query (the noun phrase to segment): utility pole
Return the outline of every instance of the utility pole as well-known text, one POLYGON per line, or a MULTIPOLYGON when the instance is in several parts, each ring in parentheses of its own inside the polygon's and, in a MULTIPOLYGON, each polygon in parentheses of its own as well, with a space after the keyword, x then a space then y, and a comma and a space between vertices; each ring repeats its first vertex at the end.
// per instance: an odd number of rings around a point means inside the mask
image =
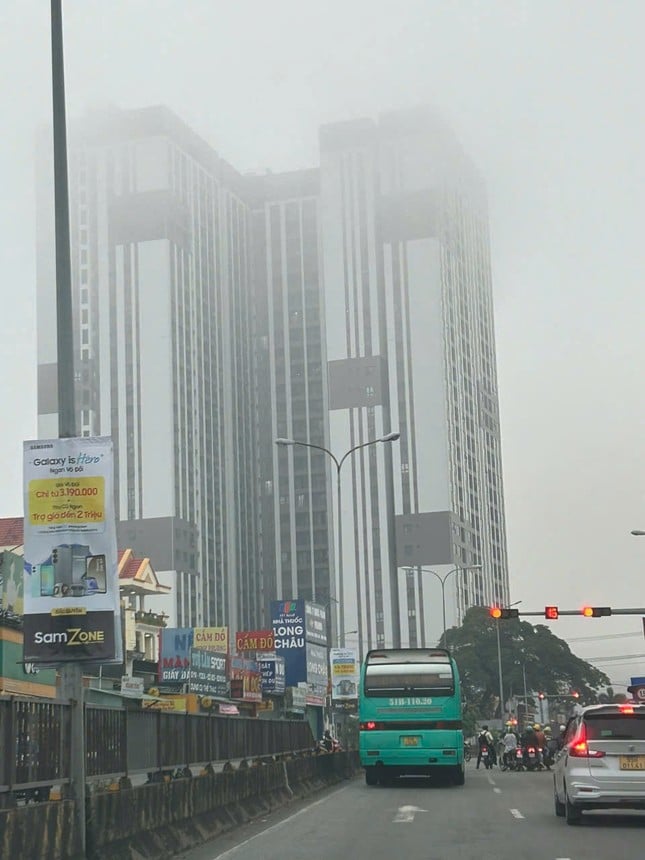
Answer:
MULTIPOLYGON (((55 213, 57 346, 57 381, 59 438, 71 438, 76 436, 76 419, 74 399, 74 340, 72 301, 66 126, 63 37, 61 0, 51 0, 52 93, 55 213)), ((61 696, 70 702, 70 766, 71 788, 82 858, 86 856, 85 771, 85 734, 82 671, 82 664, 78 662, 60 664, 61 696)))

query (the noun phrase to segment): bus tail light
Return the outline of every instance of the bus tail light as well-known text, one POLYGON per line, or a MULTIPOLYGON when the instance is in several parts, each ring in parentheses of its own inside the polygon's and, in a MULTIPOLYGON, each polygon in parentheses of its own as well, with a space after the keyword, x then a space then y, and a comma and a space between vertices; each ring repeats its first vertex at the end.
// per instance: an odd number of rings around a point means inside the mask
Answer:
POLYGON ((361 722, 359 725, 360 730, 364 731, 379 730, 383 728, 382 724, 375 721, 368 721, 366 722, 361 722))

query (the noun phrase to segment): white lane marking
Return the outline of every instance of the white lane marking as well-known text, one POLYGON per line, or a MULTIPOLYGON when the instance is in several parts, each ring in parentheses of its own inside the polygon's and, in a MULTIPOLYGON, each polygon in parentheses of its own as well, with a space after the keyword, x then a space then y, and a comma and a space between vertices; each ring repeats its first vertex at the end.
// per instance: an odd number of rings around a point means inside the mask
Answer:
POLYGON ((393 820, 394 823, 408 823, 413 821, 417 812, 426 812, 428 811, 412 805, 404 805, 399 808, 393 820))
POLYGON ((490 785, 491 785, 493 786, 497 784, 495 782, 490 775, 487 775, 487 779, 490 785))
POLYGON ((514 818, 519 819, 524 819, 524 815, 517 809, 511 808, 510 811, 514 818))
POLYGON ((502 792, 502 790, 498 787, 494 787, 493 789, 494 793, 499 794, 503 793, 502 792))
POLYGON ((310 804, 288 817, 265 829, 260 832, 227 850, 213 857, 212 860, 221 860, 234 854, 239 850, 247 845, 271 832, 279 829, 293 820, 321 804, 340 793, 347 790, 352 786, 346 786, 310 804))

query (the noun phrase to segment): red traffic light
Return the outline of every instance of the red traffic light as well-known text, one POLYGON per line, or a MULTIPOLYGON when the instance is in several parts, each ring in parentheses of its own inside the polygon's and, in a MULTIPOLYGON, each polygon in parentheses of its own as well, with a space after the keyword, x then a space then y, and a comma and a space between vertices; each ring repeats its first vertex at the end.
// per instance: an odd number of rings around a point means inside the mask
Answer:
POLYGON ((499 619, 502 617, 502 610, 500 607, 494 606, 489 609, 489 613, 492 618, 499 619))
POLYGON ((555 620, 559 619, 559 613, 558 606, 550 605, 552 606, 546 606, 544 614, 546 619, 555 620))
POLYGON ((538 699, 543 700, 545 699, 545 693, 540 691, 539 693, 538 691, 538 699))
POLYGON ((574 690, 574 691, 571 692, 571 696, 576 699, 578 699, 580 695, 580 693, 579 692, 574 690))

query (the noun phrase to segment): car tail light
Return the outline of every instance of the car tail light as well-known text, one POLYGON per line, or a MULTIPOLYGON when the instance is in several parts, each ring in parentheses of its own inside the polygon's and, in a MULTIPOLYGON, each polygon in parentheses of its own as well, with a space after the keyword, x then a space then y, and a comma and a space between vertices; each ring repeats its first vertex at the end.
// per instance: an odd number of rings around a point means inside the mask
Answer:
POLYGON ((632 706, 623 706, 620 708, 621 714, 626 714, 631 715, 629 714, 634 714, 634 710, 632 706))
POLYGON ((586 737, 586 732, 583 727, 580 732, 569 746, 569 755, 573 757, 590 758, 600 758, 606 755, 604 751, 593 749, 589 749, 586 737))

